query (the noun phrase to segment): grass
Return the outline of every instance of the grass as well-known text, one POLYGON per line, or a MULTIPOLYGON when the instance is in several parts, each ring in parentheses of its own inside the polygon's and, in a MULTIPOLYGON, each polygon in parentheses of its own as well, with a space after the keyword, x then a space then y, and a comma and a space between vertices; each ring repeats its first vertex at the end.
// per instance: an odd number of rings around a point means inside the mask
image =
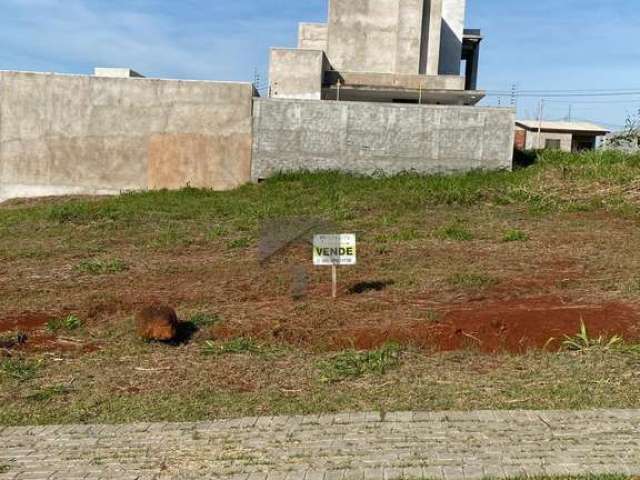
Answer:
POLYGON ((64 396, 70 392, 69 388, 63 385, 56 385, 54 386, 44 387, 26 396, 26 399, 39 402, 43 402, 48 401, 58 396, 64 396))
POLYGON ((20 382, 25 382, 36 377, 42 365, 42 361, 34 361, 18 358, 10 359, 0 361, 0 374, 10 379, 20 382))
POLYGON ((430 340, 430 332, 446 328, 454 310, 458 315, 531 299, 562 299, 562 306, 612 304, 635 311, 640 291, 638 241, 640 156, 594 153, 575 155, 544 151, 533 166, 509 172, 477 172, 448 176, 401 175, 368 177, 331 172, 286 174, 225 193, 193 189, 135 193, 106 198, 77 198, 8 203, 0 205, 0 261, 12 280, 1 285, 0 326, 3 338, 25 330, 19 321, 34 314, 37 322, 26 330, 29 340, 0 362, 0 424, 197 420, 241 416, 380 410, 561 409, 636 408, 640 402, 638 339, 625 334, 625 342, 606 348, 610 337, 593 330, 578 340, 580 356, 569 350, 486 355, 476 346, 456 352, 417 351, 413 340, 430 340), (339 299, 330 298, 330 271, 311 267, 307 230, 266 261, 259 261, 264 225, 290 218, 331 225, 321 230, 358 233, 358 266, 339 269, 339 299), (137 342, 131 319, 141 306, 154 302, 170 303, 186 321, 200 328, 187 342, 175 346, 137 342), (54 346, 55 336, 38 322, 51 316, 54 333, 74 332, 72 341, 54 346), (374 285, 384 281, 385 288, 350 294, 354 285, 374 285), (135 259, 135 269, 109 264, 115 259, 135 259), (399 342, 398 352, 377 347, 388 340, 399 342), (41 338, 39 350, 28 346, 41 338), (524 249, 512 244, 527 241, 524 249), (75 321, 64 316, 72 310, 75 321))
POLYGON ((262 350, 258 344, 250 338, 242 337, 223 342, 206 341, 202 349, 202 353, 208 355, 242 354, 245 353, 260 353, 262 350))
POLYGON ((447 226, 443 227, 436 232, 436 236, 441 239, 445 240, 460 241, 469 241, 474 239, 474 235, 463 226, 458 224, 454 224, 447 226))
POLYGON ((367 374, 374 374, 383 375, 390 369, 395 367, 399 364, 401 350, 400 346, 394 343, 388 343, 379 349, 365 352, 349 351, 343 352, 320 364, 321 376, 321 380, 325 382, 334 382, 349 379, 357 378, 367 374))
POLYGON ((452 287, 467 289, 479 289, 488 287, 496 283, 496 279, 484 274, 468 273, 457 273, 448 278, 448 282, 452 287))
POLYGON ((82 327, 82 321, 76 316, 71 314, 65 317, 49 320, 47 323, 47 329, 53 332, 63 331, 62 330, 70 332, 78 329, 82 327))
POLYGON ((521 230, 515 229, 510 230, 506 231, 503 237, 503 242, 525 242, 529 240, 529 235, 521 230))
POLYGON ((194 325, 199 328, 205 328, 210 327, 221 321, 220 317, 216 314, 212 314, 203 312, 199 312, 194 314, 190 316, 188 322, 194 325))
POLYGON ((79 263, 76 268, 77 271, 94 275, 102 275, 122 272, 128 270, 128 266, 124 261, 117 259, 101 260, 103 259, 91 259, 87 260, 84 260, 79 263))

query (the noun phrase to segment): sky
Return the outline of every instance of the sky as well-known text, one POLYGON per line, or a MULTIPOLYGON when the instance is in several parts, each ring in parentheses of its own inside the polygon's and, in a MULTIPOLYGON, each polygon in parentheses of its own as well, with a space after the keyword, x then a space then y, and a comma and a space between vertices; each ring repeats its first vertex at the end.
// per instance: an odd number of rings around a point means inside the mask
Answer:
MULTIPOLYGON (((132 68, 149 77, 189 79, 253 81, 257 71, 265 84, 270 46, 295 47, 298 21, 326 22, 327 0, 0 0, 0 69, 90 74, 95 66, 132 68)), ((627 115, 640 110, 640 9, 636 0, 468 0, 467 28, 482 28, 485 37, 481 53, 479 87, 493 94, 483 101, 484 105, 511 105, 510 95, 498 96, 495 92, 510 92, 515 84, 518 91, 545 91, 544 116, 547 120, 569 119, 595 121, 613 129, 623 127, 627 115), (548 91, 587 90, 635 91, 636 95, 556 97, 548 91)), ((518 117, 536 118, 541 93, 517 97, 518 117)))

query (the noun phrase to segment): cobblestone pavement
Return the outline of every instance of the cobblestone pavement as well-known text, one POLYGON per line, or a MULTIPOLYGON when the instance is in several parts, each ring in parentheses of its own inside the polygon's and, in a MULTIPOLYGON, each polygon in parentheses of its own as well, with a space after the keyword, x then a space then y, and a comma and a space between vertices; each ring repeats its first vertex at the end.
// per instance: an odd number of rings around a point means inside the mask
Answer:
POLYGON ((600 473, 640 474, 640 410, 580 412, 513 412, 373 413, 253 418, 197 423, 153 423, 112 426, 82 425, 35 427, 0 427, 0 479, 192 479, 259 480, 378 480, 431 478, 436 479, 479 479, 487 476, 498 477, 600 473))

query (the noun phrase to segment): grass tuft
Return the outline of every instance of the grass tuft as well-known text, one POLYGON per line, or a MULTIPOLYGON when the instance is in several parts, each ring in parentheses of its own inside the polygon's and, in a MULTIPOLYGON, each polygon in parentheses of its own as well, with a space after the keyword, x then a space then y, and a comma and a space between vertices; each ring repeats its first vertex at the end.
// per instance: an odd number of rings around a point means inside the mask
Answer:
POLYGON ((90 259, 81 261, 76 267, 77 271, 94 275, 102 275, 122 272, 128 270, 128 266, 124 261, 117 259, 102 260, 100 259, 90 259))
POLYGON ((507 231, 506 231, 503 237, 503 242, 525 242, 529 240, 528 234, 523 231, 516 229, 512 229, 507 231))
POLYGON ((598 350, 607 351, 619 346, 623 343, 623 338, 617 335, 607 338, 603 336, 596 337, 591 337, 585 324, 584 321, 581 321, 580 331, 575 336, 566 336, 563 344, 565 348, 571 351, 583 353, 590 350, 598 350))
POLYGON ((221 318, 216 314, 212 314, 201 312, 194 314, 190 316, 188 322, 200 328, 205 328, 213 325, 220 322, 221 318))
POLYGON ((21 382, 27 381, 35 378, 42 364, 40 361, 33 361, 17 358, 15 359, 8 359, 0 362, 0 373, 14 380, 21 382))
POLYGON ((470 241, 474 239, 474 235, 462 225, 456 223, 443 227, 436 231, 436 237, 442 240, 463 241, 470 241))
POLYGON ((360 352, 356 351, 348 351, 341 353, 327 361, 320 363, 321 377, 321 381, 326 382, 335 382, 351 378, 357 378, 367 374, 374 374, 383 375, 390 369, 399 365, 401 349, 399 345, 394 343, 388 343, 377 350, 360 352))
POLYGON ((202 348, 202 353, 206 355, 219 355, 232 354, 255 353, 261 353, 262 349, 255 341, 250 338, 241 337, 225 342, 221 342, 207 341, 202 348))
POLYGON ((68 315, 67 317, 49 320, 47 323, 47 329, 50 331, 55 332, 63 330, 68 331, 73 331, 78 329, 82 326, 82 322, 79 318, 74 315, 68 315))

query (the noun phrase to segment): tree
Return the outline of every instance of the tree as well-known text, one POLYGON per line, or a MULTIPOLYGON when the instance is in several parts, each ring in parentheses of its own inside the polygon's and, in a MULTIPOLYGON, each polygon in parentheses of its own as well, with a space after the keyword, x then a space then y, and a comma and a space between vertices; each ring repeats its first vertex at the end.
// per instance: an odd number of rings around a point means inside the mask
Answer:
POLYGON ((637 112, 628 115, 625 124, 625 128, 619 133, 611 137, 608 141, 609 146, 615 148, 640 148, 640 108, 637 112))

